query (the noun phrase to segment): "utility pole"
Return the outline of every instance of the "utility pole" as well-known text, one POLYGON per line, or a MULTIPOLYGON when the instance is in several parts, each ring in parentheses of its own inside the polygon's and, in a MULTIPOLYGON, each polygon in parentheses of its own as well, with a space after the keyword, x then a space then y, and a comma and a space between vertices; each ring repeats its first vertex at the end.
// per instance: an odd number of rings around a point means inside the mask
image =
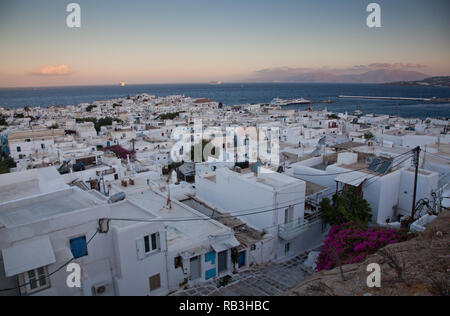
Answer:
POLYGON ((419 146, 414 149, 415 155, 414 155, 415 175, 414 188, 412 206, 411 217, 411 221, 414 221, 416 201, 417 187, 418 176, 419 166, 419 160, 421 148, 419 146))

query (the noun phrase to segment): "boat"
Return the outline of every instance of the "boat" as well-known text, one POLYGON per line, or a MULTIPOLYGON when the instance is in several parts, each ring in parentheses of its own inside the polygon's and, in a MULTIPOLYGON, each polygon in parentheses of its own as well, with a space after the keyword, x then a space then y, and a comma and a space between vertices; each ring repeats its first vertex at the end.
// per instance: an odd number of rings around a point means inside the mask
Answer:
POLYGON ((356 116, 361 116, 363 113, 361 110, 359 103, 356 107, 356 111, 355 109, 354 114, 356 116))
POLYGON ((220 81, 210 81, 210 83, 208 84, 213 85, 220 85, 224 82, 220 81))
POLYGON ((304 104, 311 104, 311 101, 303 98, 291 99, 284 100, 279 98, 276 98, 271 101, 271 102, 272 105, 279 106, 299 105, 304 104))

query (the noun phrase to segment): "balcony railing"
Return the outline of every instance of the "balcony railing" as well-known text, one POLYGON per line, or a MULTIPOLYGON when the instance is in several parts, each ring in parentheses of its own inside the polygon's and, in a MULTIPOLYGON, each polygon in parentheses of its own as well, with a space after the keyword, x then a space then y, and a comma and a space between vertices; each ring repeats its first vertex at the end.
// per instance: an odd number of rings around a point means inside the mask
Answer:
POLYGON ((299 220, 298 222, 293 222, 281 225, 279 225, 278 232, 279 237, 284 240, 288 241, 292 240, 301 234, 305 232, 312 226, 322 221, 321 213, 317 213, 312 215, 311 215, 299 220))

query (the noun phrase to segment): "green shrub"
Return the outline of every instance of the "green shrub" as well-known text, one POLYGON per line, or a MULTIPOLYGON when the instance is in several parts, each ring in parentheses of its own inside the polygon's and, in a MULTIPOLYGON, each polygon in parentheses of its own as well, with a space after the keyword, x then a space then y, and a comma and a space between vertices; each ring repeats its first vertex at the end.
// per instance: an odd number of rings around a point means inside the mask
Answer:
POLYGON ((331 225, 339 225, 344 223, 353 222, 365 224, 368 224, 372 217, 371 209, 369 203, 364 199, 358 195, 355 188, 351 187, 347 191, 346 193, 340 194, 335 194, 332 202, 329 198, 324 198, 319 205, 325 222, 331 225))

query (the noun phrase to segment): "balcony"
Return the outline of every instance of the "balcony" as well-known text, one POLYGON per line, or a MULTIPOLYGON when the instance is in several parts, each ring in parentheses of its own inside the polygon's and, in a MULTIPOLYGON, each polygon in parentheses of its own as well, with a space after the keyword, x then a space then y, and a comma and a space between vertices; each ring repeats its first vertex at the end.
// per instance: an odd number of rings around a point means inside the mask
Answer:
POLYGON ((292 222, 287 224, 279 225, 278 230, 278 236, 282 239, 286 241, 290 241, 294 239, 301 234, 307 231, 312 226, 322 221, 320 212, 313 215, 307 216, 303 219, 301 218, 297 221, 292 222))

